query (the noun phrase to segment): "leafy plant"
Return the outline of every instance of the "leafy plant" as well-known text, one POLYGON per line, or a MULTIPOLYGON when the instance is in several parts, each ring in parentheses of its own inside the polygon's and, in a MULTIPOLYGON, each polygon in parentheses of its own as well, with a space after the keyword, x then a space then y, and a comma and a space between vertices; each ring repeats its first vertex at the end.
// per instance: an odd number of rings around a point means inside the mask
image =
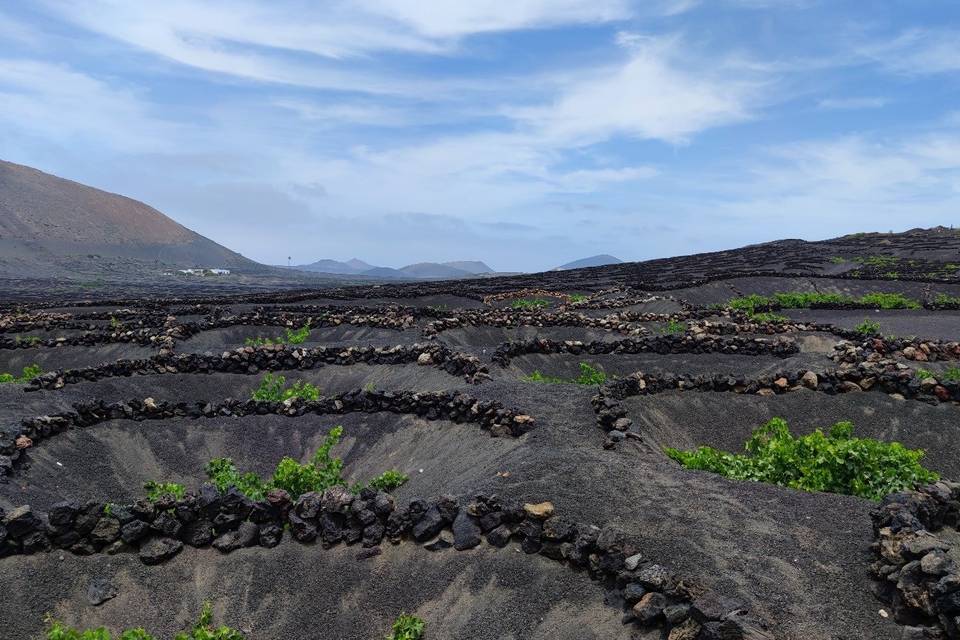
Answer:
POLYGON ((386 636, 386 640, 419 640, 423 639, 426 623, 421 619, 415 616, 406 614, 401 614, 396 620, 393 625, 391 634, 386 636))
POLYGON ((746 455, 738 455, 703 446, 690 452, 667 448, 667 455, 687 468, 710 471, 735 479, 765 482, 807 491, 820 491, 847 494, 877 500, 888 494, 937 480, 940 476, 919 464, 925 453, 921 450, 911 450, 896 442, 885 442, 869 438, 856 438, 852 436, 853 425, 849 422, 837 422, 826 435, 819 429, 809 435, 796 437, 791 434, 784 418, 774 418, 755 430, 745 446, 746 455))
POLYGON ((673 320, 670 320, 665 327, 662 328, 662 332, 666 334, 680 334, 685 333, 687 329, 687 325, 685 323, 673 320))
POLYGON ((570 294, 568 298, 571 303, 577 303, 585 301, 588 299, 588 296, 583 294, 570 294))
POLYGON ((43 340, 38 336, 21 336, 17 335, 15 338, 15 342, 18 344, 26 344, 32 346, 39 344, 43 340))
POLYGON ((398 488, 404 484, 409 480, 409 476, 396 470, 389 470, 372 479, 368 484, 368 487, 375 490, 389 492, 398 488))
MULTIPOLYGON (((191 630, 178 633, 173 640, 244 640, 245 636, 240 631, 224 626, 215 627, 212 622, 212 610, 209 603, 205 603, 198 621, 191 630)), ((60 622, 48 617, 46 622, 48 626, 46 640, 112 640, 112 635, 103 627, 81 631, 67 626, 60 622)), ((155 640, 154 636, 150 634, 143 628, 136 628, 123 631, 117 640, 155 640)))
POLYGON ((253 500, 263 500, 269 488, 256 473, 251 472, 240 474, 231 458, 214 458, 208 462, 205 468, 205 472, 214 485, 222 492, 232 486, 237 488, 240 492, 253 500))
POLYGON ((955 381, 960 382, 960 367, 953 366, 941 372, 940 379, 944 381, 955 381))
POLYGON ((770 312, 762 312, 760 313, 754 313, 750 314, 750 319, 755 322, 761 324, 778 324, 787 322, 789 318, 783 315, 770 312))
POLYGON ((882 293, 877 292, 863 295, 858 300, 859 303, 875 306, 882 309, 917 309, 921 308, 921 304, 917 301, 906 297, 898 293, 882 293))
POLYGON ((930 371, 922 368, 918 368, 915 372, 916 377, 921 380, 929 378, 934 378, 934 374, 930 371))
POLYGON ((886 293, 876 292, 866 294, 858 298, 832 293, 804 292, 778 292, 769 297, 757 294, 731 299, 728 304, 731 308, 752 314, 773 309, 805 309, 820 305, 837 305, 848 304, 883 309, 918 309, 922 306, 919 301, 904 296, 898 293, 886 293))
POLYGON ((847 259, 843 257, 839 256, 834 256, 830 258, 830 262, 834 264, 843 264, 847 262, 847 259))
POLYGON ((282 402, 291 399, 300 399, 312 401, 318 400, 320 396, 320 389, 309 382, 303 381, 297 381, 291 387, 286 387, 286 378, 281 375, 266 373, 259 386, 252 393, 251 398, 257 401, 282 402))
POLYGON ((26 383, 42 374, 42 368, 36 364, 32 364, 24 367, 20 376, 16 376, 10 373, 0 373, 0 383, 26 383))
POLYGON ((938 305, 960 305, 960 296, 950 296, 944 293, 938 293, 934 299, 934 303, 938 305))
POLYGON ((853 330, 864 336, 879 335, 881 328, 880 323, 869 319, 864 319, 864 321, 856 326, 853 330))
POLYGON ((573 381, 577 384, 586 385, 603 385, 607 380, 607 375, 602 371, 584 362, 579 363, 580 371, 580 375, 573 381))
POLYGON ((309 322, 298 329, 285 328, 282 336, 274 338, 260 336, 253 338, 247 338, 244 342, 246 346, 261 346, 279 344, 302 344, 308 339, 311 331, 309 322))
POLYGON ((121 321, 113 315, 111 314, 109 318, 110 327, 115 330, 119 329, 122 325, 121 321))
POLYGON ((178 500, 182 499, 185 495, 185 487, 181 484, 169 482, 162 483, 154 481, 148 481, 144 486, 147 499, 153 502, 167 498, 178 500))
POLYGON ((550 301, 542 298, 536 298, 532 299, 520 299, 514 300, 511 304, 512 309, 524 310, 534 310, 544 308, 550 305, 550 301))
POLYGON ((547 376, 536 370, 531 374, 523 378, 525 381, 538 383, 553 384, 560 384, 569 383, 585 385, 603 385, 607 380, 607 375, 602 371, 584 362, 579 363, 580 374, 577 378, 570 380, 553 376, 547 376))

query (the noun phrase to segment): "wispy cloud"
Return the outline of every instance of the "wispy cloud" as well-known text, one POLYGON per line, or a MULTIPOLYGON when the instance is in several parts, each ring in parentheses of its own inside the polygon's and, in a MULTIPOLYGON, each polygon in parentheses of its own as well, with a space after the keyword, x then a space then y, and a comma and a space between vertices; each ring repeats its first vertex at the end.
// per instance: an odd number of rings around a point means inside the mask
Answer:
POLYGON ((820 100, 818 104, 819 108, 827 110, 850 110, 873 109, 882 108, 888 104, 889 100, 885 98, 875 97, 849 97, 847 98, 828 98, 820 100))

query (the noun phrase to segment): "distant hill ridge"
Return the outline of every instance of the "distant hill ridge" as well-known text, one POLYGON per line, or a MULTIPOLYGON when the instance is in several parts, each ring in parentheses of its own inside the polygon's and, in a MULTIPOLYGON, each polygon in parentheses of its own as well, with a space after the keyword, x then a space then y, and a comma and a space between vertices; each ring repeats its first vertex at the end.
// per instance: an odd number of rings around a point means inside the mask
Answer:
POLYGON ((585 258, 566 263, 555 268, 552 270, 557 271, 574 269, 609 265, 614 264, 620 264, 624 262, 617 257, 607 254, 601 254, 585 258))
POLYGON ((136 200, 90 187, 25 166, 0 160, 0 272, 21 272, 25 270, 54 274, 77 256, 100 258, 116 258, 183 267, 197 266, 252 270, 263 269, 260 265, 181 225, 152 207, 136 200))
POLYGON ((431 262, 414 263, 397 269, 386 267, 376 267, 355 258, 348 261, 340 261, 325 259, 304 265, 297 265, 292 268, 304 271, 380 278, 401 279, 446 279, 467 278, 479 275, 496 273, 482 261, 457 261, 441 263, 431 262))

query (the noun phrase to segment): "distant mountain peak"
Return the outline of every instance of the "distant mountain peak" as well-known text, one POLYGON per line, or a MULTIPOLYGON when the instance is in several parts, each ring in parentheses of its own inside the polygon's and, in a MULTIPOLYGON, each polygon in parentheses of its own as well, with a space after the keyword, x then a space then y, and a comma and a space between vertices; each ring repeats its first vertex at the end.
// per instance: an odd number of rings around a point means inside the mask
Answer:
POLYGON ((616 257, 609 254, 600 254, 569 262, 554 268, 553 270, 557 271, 617 264, 623 263, 623 261, 616 257))

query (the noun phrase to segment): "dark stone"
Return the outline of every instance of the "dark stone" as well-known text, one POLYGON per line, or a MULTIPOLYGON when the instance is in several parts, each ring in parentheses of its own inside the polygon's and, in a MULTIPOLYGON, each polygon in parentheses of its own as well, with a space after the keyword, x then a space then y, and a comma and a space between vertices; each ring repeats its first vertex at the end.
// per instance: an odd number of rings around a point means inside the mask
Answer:
POLYGON ((469 549, 478 546, 481 541, 481 529, 475 518, 469 515, 466 510, 460 510, 453 523, 452 529, 454 538, 454 547, 459 551, 469 549))
POLYGON ((334 512, 323 512, 319 521, 319 531, 324 544, 332 546, 341 541, 345 535, 345 518, 342 514, 334 512))
POLYGON ((499 548, 503 548, 509 543, 511 536, 511 531, 507 525, 500 525, 487 533, 487 542, 493 546, 499 548))
POLYGON ((259 524, 276 521, 281 517, 280 509, 275 505, 265 500, 254 502, 250 513, 249 520, 259 524))
POLYGON ((150 525, 142 520, 134 520, 122 526, 120 534, 123 541, 129 544, 133 544, 143 539, 149 533, 150 525))
POLYGON ((183 526, 181 538, 188 545, 194 547, 203 547, 209 544, 213 541, 215 536, 214 529, 212 522, 204 518, 193 521, 183 526))
POLYGON ((424 545, 424 549, 431 551, 438 551, 451 548, 453 545, 453 540, 451 535, 447 531, 442 531, 436 539, 424 545))
POLYGON ((41 529, 42 525, 41 521, 33 512, 29 505, 23 505, 12 510, 5 515, 3 523, 7 531, 8 537, 15 539, 20 539, 41 529))
POLYGON ((742 608, 737 604, 712 592, 707 593, 695 599, 692 603, 691 610, 691 614, 694 619, 701 624, 722 619, 726 615, 731 612, 742 608))
POLYGON ((690 613, 690 606, 686 604, 679 604, 675 605, 669 606, 664 609, 664 616, 668 623, 672 625, 676 625, 682 622, 688 618, 690 613))
POLYGON ((543 523, 543 536, 544 540, 559 542, 563 542, 574 538, 576 534, 576 530, 573 523, 561 517, 551 517, 543 523))
POLYGON ((80 535, 86 535, 93 531, 103 514, 105 504, 100 502, 92 501, 84 504, 77 514, 74 520, 73 527, 80 535))
POLYGON ((87 592, 87 600, 92 606, 97 606, 113 598, 118 594, 118 590, 110 579, 101 577, 92 579, 88 585, 87 592))
POLYGON ((90 534, 90 541, 97 545, 104 546, 117 540, 120 536, 121 527, 119 520, 111 516, 104 516, 98 521, 96 526, 90 534))
POLYGON ((162 537, 154 537, 149 540, 140 547, 139 554, 140 559, 144 564, 151 565, 157 565, 175 556, 181 552, 183 548, 183 543, 178 540, 162 537))
POLYGON ((502 524, 504 520, 504 513, 501 511, 494 511, 483 515, 478 518, 478 523, 482 531, 486 533, 494 529, 502 524))
POLYGON ((156 531, 167 537, 176 538, 178 537, 183 526, 181 522, 168 512, 161 512, 150 525, 156 531))
POLYGON ((294 511, 302 520, 313 520, 317 518, 321 511, 322 503, 322 497, 320 493, 314 492, 308 492, 301 495, 294 504, 294 511))
POLYGON ((380 516, 388 516, 395 511, 395 501, 392 495, 384 492, 378 492, 374 498, 373 503, 374 511, 380 516))
POLYGON ((652 624, 663 612, 668 603, 666 597, 662 593, 652 592, 644 595, 633 607, 633 612, 637 619, 641 624, 648 625, 652 624))
POLYGON ((375 522, 365 527, 362 536, 362 543, 364 547, 372 547, 380 544, 385 534, 385 526, 378 521, 375 522))
POLYGON ((375 547, 371 548, 366 548, 359 551, 355 556, 357 560, 363 560, 378 556, 382 553, 382 549, 379 547, 375 547))
POLYGON ((74 519, 80 508, 76 502, 72 501, 62 501, 51 506, 48 512, 48 521, 51 526, 61 529, 68 527, 73 523, 74 519))
POLYGON ((220 512, 212 520, 215 530, 218 534, 235 529, 243 519, 239 514, 232 513, 220 512))
POLYGON ((445 522, 440 510, 436 507, 430 507, 414 524, 411 531, 414 539, 418 542, 423 542, 436 536, 444 526, 445 522))
POLYGON ((37 530, 29 533, 21 538, 22 553, 27 554, 31 554, 35 552, 48 551, 52 547, 49 539, 44 531, 37 530))
POLYGON ((313 542, 317 536, 317 529, 315 525, 301 518, 294 513, 289 513, 288 518, 292 535, 297 541, 306 543, 313 542))
POLYGON ((258 542, 260 531, 258 525, 252 522, 247 521, 242 523, 236 531, 227 532, 213 541, 213 547, 224 553, 228 553, 238 549, 252 546, 258 542))
POLYGON ((937 598, 935 604, 940 613, 950 616, 960 615, 960 591, 953 591, 937 598))
POLYGON ((640 600, 647 592, 646 588, 638 583, 633 582, 627 584, 624 589, 624 599, 628 604, 632 604, 640 600))
POLYGON ((668 588, 672 582, 672 578, 668 570, 662 566, 657 564, 650 564, 640 569, 636 576, 635 580, 649 590, 656 591, 662 591, 668 588))
POLYGON ((268 548, 272 548, 276 546, 281 542, 283 534, 283 528, 279 525, 275 523, 268 523, 260 527, 259 540, 259 545, 268 548))

